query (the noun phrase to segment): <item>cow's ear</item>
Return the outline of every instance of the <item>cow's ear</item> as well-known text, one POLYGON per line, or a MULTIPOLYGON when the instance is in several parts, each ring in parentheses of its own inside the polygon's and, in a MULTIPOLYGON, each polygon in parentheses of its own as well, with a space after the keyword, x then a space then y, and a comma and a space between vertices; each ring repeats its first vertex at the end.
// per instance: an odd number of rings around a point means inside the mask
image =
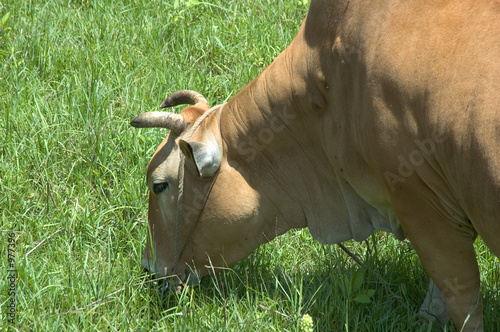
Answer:
POLYGON ((180 149, 187 159, 194 163, 201 177, 209 177, 215 174, 221 165, 222 153, 220 146, 215 139, 211 139, 206 142, 196 142, 198 141, 187 142, 181 139, 179 142, 180 149))

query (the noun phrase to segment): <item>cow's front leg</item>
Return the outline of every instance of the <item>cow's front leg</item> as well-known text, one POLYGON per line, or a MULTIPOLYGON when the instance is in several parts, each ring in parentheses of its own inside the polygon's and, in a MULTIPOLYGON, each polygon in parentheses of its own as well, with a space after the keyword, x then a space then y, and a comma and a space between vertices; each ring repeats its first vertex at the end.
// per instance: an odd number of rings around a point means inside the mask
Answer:
POLYGON ((458 331, 483 331, 483 325, 482 303, 479 289, 480 285, 479 276, 479 272, 471 239, 469 245, 465 243, 464 239, 456 238, 457 241, 447 239, 440 243, 436 242, 436 245, 432 245, 428 242, 420 242, 417 240, 418 236, 414 236, 411 240, 425 268, 444 296, 447 313, 453 321, 458 331))
POLYGON ((483 331, 482 304, 479 290, 480 286, 479 270, 473 245, 476 233, 470 222, 447 214, 445 210, 440 208, 439 201, 430 194, 425 196, 425 190, 415 192, 410 188, 407 193, 401 193, 395 200, 395 207, 404 229, 426 270, 444 296, 448 315, 453 321, 458 331, 483 331))

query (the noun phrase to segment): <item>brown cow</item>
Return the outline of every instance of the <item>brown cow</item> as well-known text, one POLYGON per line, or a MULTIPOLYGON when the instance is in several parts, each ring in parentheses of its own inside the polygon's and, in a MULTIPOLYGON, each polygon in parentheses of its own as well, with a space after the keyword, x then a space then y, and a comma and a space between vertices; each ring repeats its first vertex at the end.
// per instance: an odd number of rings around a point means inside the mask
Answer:
POLYGON ((175 274, 185 281, 191 269, 206 275, 209 262, 216 266, 231 265, 249 255, 255 248, 292 228, 308 227, 314 238, 325 243, 338 243, 349 239, 364 240, 375 229, 392 232, 399 238, 408 237, 427 271, 444 296, 448 313, 459 330, 482 330, 482 305, 479 290, 479 273, 473 243, 479 234, 497 258, 500 254, 500 6, 498 1, 401 0, 397 1, 365 0, 312 0, 308 15, 290 46, 253 81, 227 103, 212 109, 201 95, 184 91, 167 98, 162 106, 190 103, 179 115, 166 112, 154 112, 141 115, 131 122, 134 127, 168 127, 171 133, 158 148, 148 167, 150 240, 145 249, 143 264, 161 276, 175 274))

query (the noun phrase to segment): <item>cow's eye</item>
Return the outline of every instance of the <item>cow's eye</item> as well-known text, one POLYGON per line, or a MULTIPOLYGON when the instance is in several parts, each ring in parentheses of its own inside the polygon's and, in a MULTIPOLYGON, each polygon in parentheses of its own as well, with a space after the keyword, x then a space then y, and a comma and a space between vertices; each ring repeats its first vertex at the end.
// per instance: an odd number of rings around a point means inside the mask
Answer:
POLYGON ((158 183, 153 185, 153 190, 155 194, 158 194, 164 191, 168 188, 168 183, 158 183))

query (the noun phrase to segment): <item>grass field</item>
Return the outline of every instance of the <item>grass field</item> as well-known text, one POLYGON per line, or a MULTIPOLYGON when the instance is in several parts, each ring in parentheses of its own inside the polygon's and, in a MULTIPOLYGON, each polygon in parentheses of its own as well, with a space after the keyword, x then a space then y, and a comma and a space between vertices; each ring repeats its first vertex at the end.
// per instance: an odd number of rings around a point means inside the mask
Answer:
MULTIPOLYGON (((349 242, 345 244, 366 262, 366 267, 360 268, 336 246, 326 246, 314 241, 306 230, 293 231, 260 248, 247 259, 213 277, 206 277, 198 287, 185 288, 182 294, 159 297, 157 287, 141 274, 140 261, 147 231, 147 192, 145 177, 147 162, 167 132, 159 129, 137 130, 129 127, 129 121, 137 114, 156 109, 167 94, 179 89, 192 89, 204 94, 213 105, 224 102, 260 73, 292 40, 307 10, 307 1, 300 0, 210 0, 206 2, 169 0, 108 1, 98 0, 11 0, 0 4, 0 246, 0 330, 210 331, 308 331, 303 315, 311 316, 315 331, 430 331, 432 327, 418 323, 416 313, 425 295, 428 279, 409 243, 396 241, 390 234, 376 233, 364 243, 349 242), (11 267, 8 248, 15 251, 15 259, 11 267), (15 319, 8 316, 15 298, 15 319), (11 273, 15 274, 15 288, 11 289, 11 273)), ((499 262, 479 240, 477 246, 482 274, 486 331, 500 331, 499 262)))

